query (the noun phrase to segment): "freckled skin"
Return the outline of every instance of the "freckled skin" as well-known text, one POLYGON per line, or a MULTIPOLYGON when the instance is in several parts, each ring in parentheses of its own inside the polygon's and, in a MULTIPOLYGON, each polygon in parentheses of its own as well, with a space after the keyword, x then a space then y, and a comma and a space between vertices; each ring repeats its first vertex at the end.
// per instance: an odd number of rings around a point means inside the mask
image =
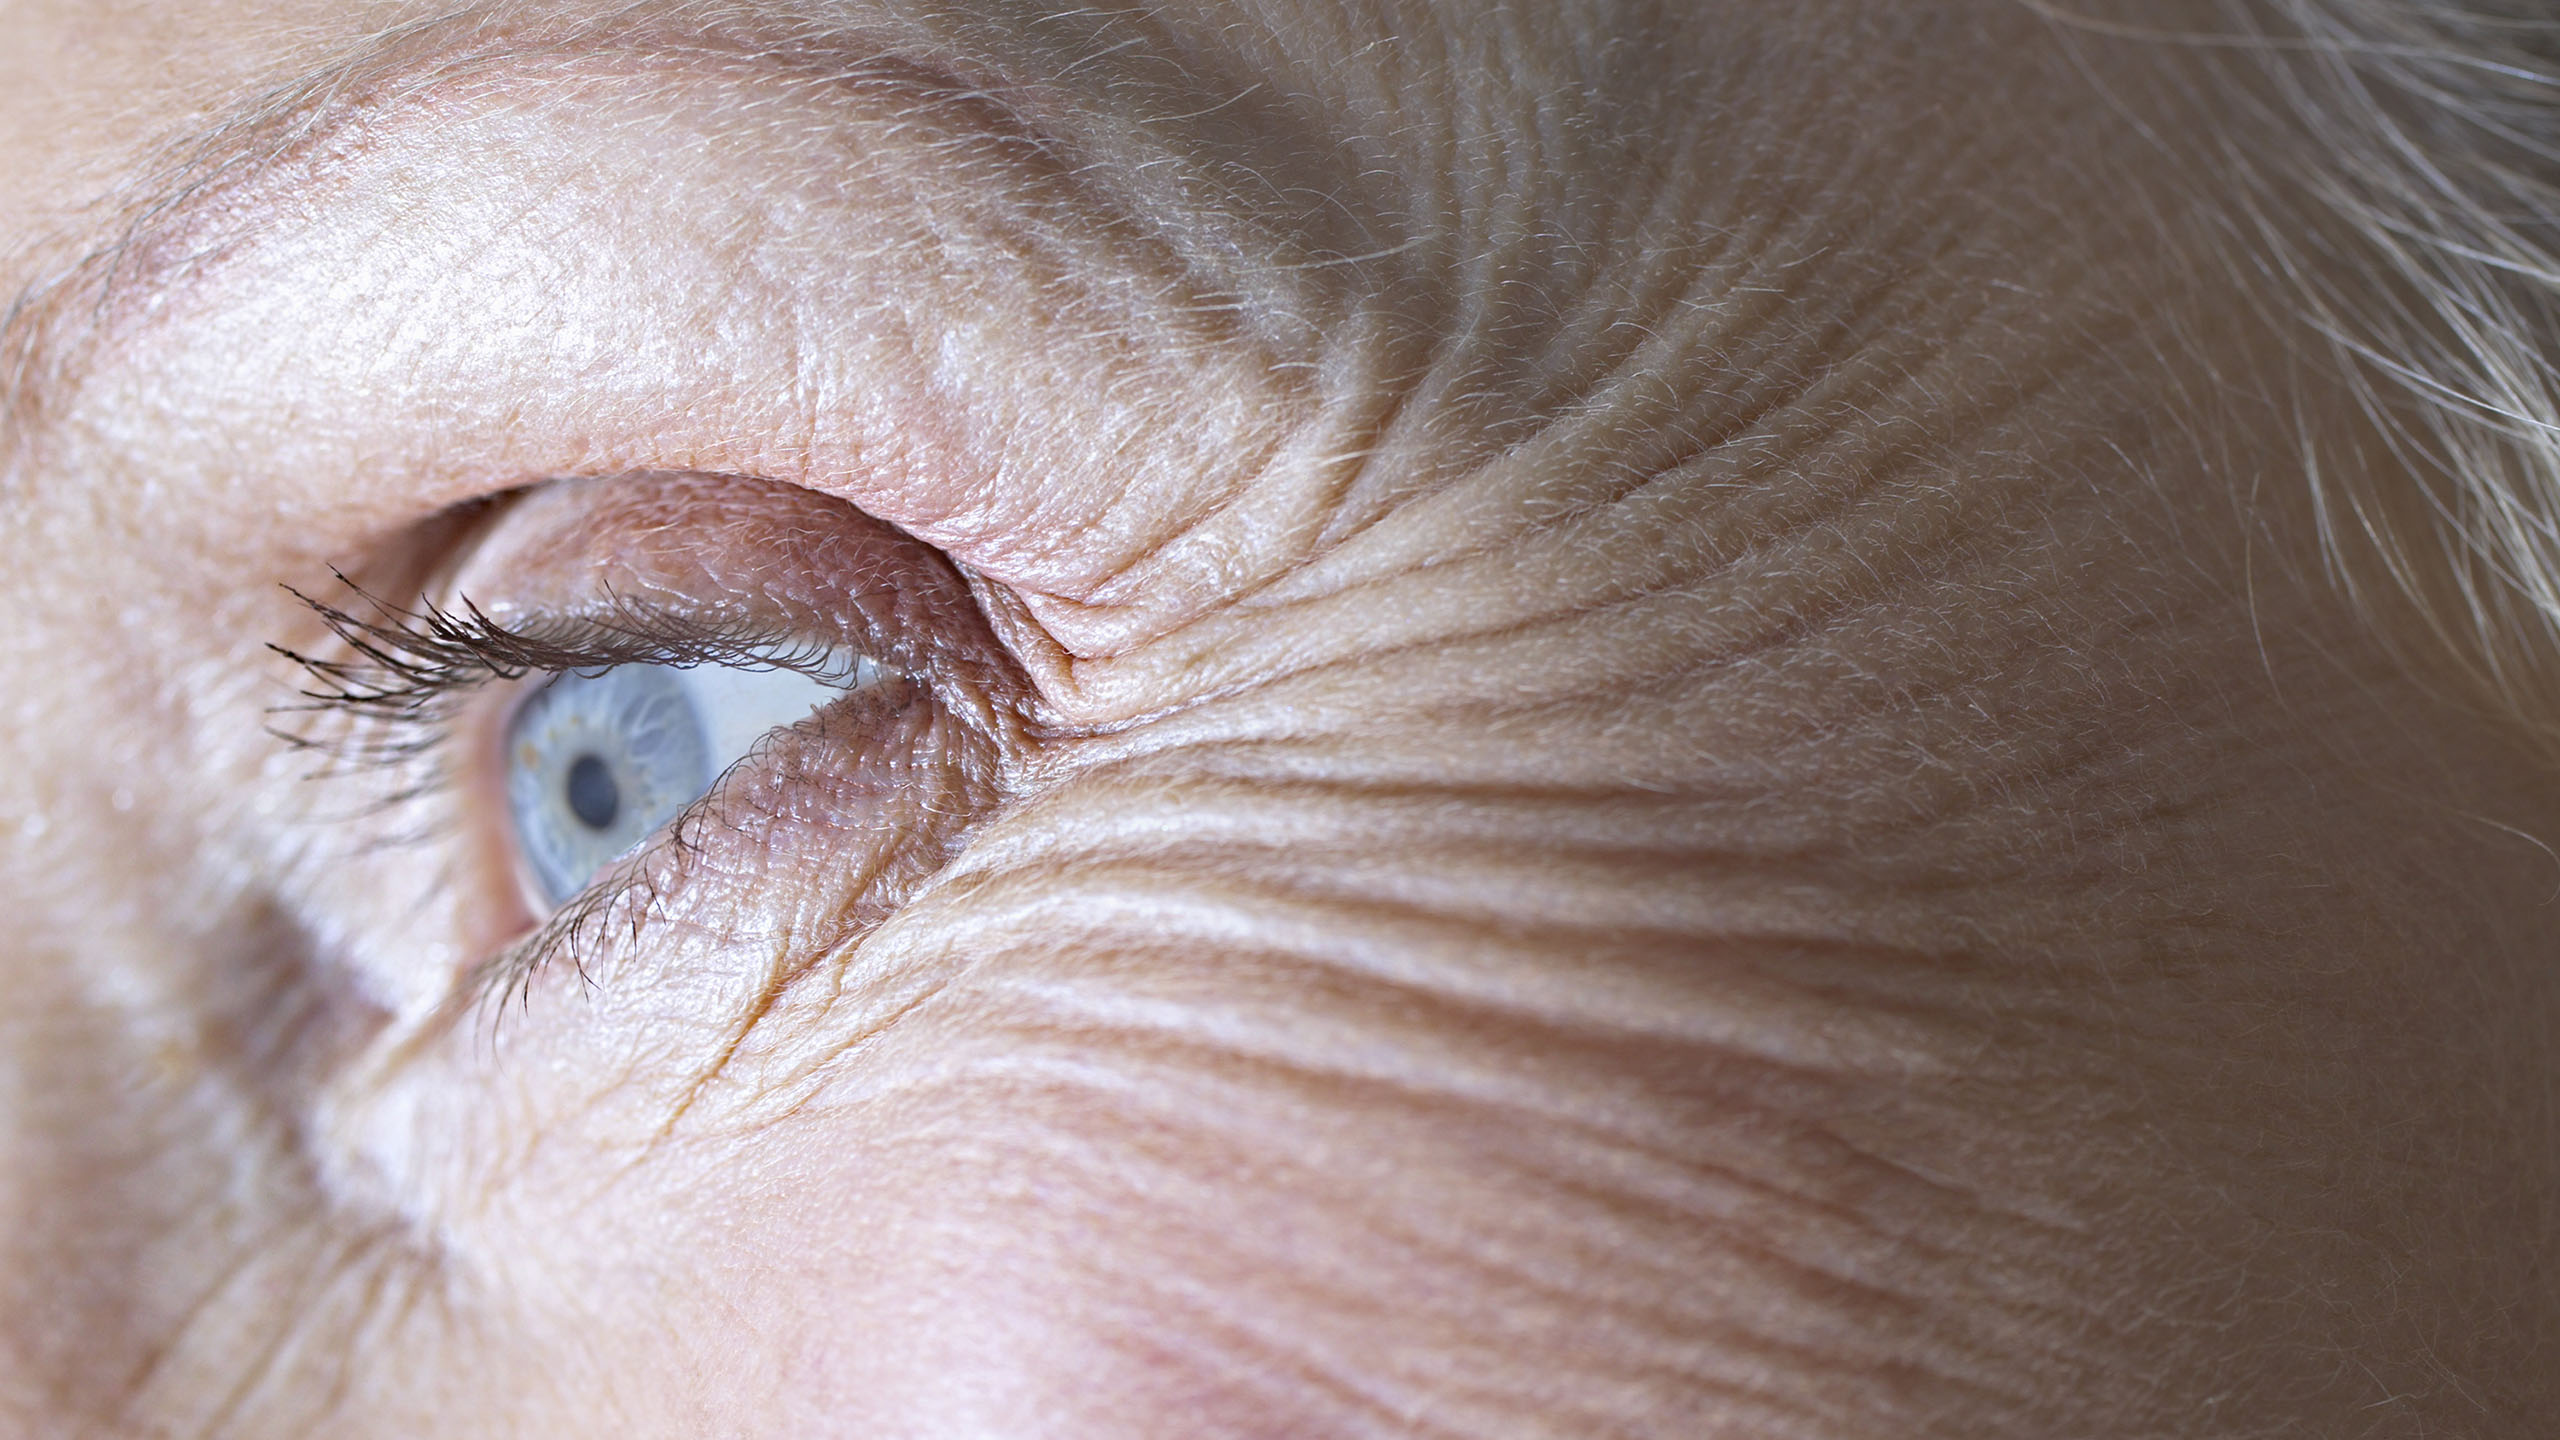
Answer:
POLYGON ((0 187, 24 384, 0 500, 0 1146, 0 1434, 106 1436, 2535 1435, 2558 1402, 2560 1138, 2547 774, 2396 667, 2311 563, 2291 428, 2355 423, 2336 395, 2198 397, 2195 376, 2278 374, 2278 346, 2212 250, 2211 183, 2177 164, 2181 110, 2126 123, 2174 57, 2066 43, 2013 4, 1178 5, 1128 17, 1034 6, 525 10, 479 26, 392 4, 30 2, 0 14, 0 187), (408 842, 268 733, 317 625, 278 586, 325 587, 333 565, 386 590, 446 583, 530 611, 608 587, 774 615, 897 654, 917 683, 779 743, 659 907, 475 1010, 493 839, 459 792, 408 842), (303 74, 336 75, 307 126, 252 116, 193 199, 111 224, 159 148, 303 74), (589 477, 479 531, 432 516, 554 477, 589 477))

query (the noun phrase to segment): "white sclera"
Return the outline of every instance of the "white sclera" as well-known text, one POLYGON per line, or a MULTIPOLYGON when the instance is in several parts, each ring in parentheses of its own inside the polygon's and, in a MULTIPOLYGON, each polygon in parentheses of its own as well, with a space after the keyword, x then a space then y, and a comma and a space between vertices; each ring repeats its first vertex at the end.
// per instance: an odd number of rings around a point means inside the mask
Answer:
POLYGON ((524 700, 510 722, 507 740, 506 800, 518 849, 546 904, 557 906, 584 889, 597 871, 636 847, 708 790, 714 781, 776 729, 796 723, 837 697, 878 679, 879 666, 860 657, 831 657, 818 677, 793 669, 639 664, 559 675, 524 700))

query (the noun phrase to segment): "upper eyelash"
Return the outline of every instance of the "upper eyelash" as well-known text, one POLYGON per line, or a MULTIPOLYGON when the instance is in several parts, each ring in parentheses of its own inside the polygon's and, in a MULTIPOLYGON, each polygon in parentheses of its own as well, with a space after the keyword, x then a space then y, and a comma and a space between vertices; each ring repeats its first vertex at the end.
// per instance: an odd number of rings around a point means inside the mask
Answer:
POLYGON ((285 586, 349 650, 348 658, 328 658, 273 644, 267 648, 301 668, 307 679, 297 701, 273 708, 272 715, 336 712, 366 722, 357 733, 324 739, 271 724, 270 729, 289 744, 366 762, 396 763, 422 755, 444 737, 452 703, 481 684, 639 663, 685 666, 711 664, 818 671, 834 652, 822 643, 784 636, 731 617, 709 619, 607 595, 600 609, 546 618, 536 626, 512 627, 490 617, 466 597, 455 610, 424 599, 413 609, 382 600, 336 574, 372 618, 285 586))

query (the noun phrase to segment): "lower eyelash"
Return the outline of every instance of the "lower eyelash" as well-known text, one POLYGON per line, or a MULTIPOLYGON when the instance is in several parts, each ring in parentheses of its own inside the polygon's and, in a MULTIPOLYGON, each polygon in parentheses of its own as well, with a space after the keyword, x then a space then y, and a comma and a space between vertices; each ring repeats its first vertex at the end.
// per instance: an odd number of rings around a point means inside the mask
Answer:
POLYGON ((655 915, 663 894, 682 881, 697 845, 685 834, 701 818, 710 797, 699 797, 623 863, 619 872, 602 878, 553 911, 534 931, 477 964, 455 997, 456 1009, 501 1012, 509 1005, 529 1003, 531 981, 555 963, 566 958, 583 984, 594 984, 580 955, 619 908, 626 939, 636 938, 655 915))

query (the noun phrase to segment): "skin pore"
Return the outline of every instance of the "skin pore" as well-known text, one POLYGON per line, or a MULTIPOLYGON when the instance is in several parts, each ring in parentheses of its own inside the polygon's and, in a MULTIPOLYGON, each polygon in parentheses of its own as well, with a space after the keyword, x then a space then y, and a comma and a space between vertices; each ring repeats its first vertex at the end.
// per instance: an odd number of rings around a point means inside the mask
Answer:
POLYGON ((0 13, 12 395, 0 563, 0 916, 0 1433, 88 1435, 2528 1435, 2552 1407, 2560 1300, 2550 776, 2408 670, 2320 574, 2301 493, 2300 429, 2357 444, 2353 407, 2288 362, 2287 337, 2224 254, 2167 55, 2068 31, 2012 3, 1181 4, 1127 12, 1002 4, 492 5, 24 2, 0 13), (526 926, 468 739, 388 774, 298 748, 294 652, 346 656, 286 585, 366 616, 332 570, 395 607, 430 599, 528 623, 645 599, 673 624, 861 650, 901 678, 776 740, 563 955, 486 982, 526 926))

